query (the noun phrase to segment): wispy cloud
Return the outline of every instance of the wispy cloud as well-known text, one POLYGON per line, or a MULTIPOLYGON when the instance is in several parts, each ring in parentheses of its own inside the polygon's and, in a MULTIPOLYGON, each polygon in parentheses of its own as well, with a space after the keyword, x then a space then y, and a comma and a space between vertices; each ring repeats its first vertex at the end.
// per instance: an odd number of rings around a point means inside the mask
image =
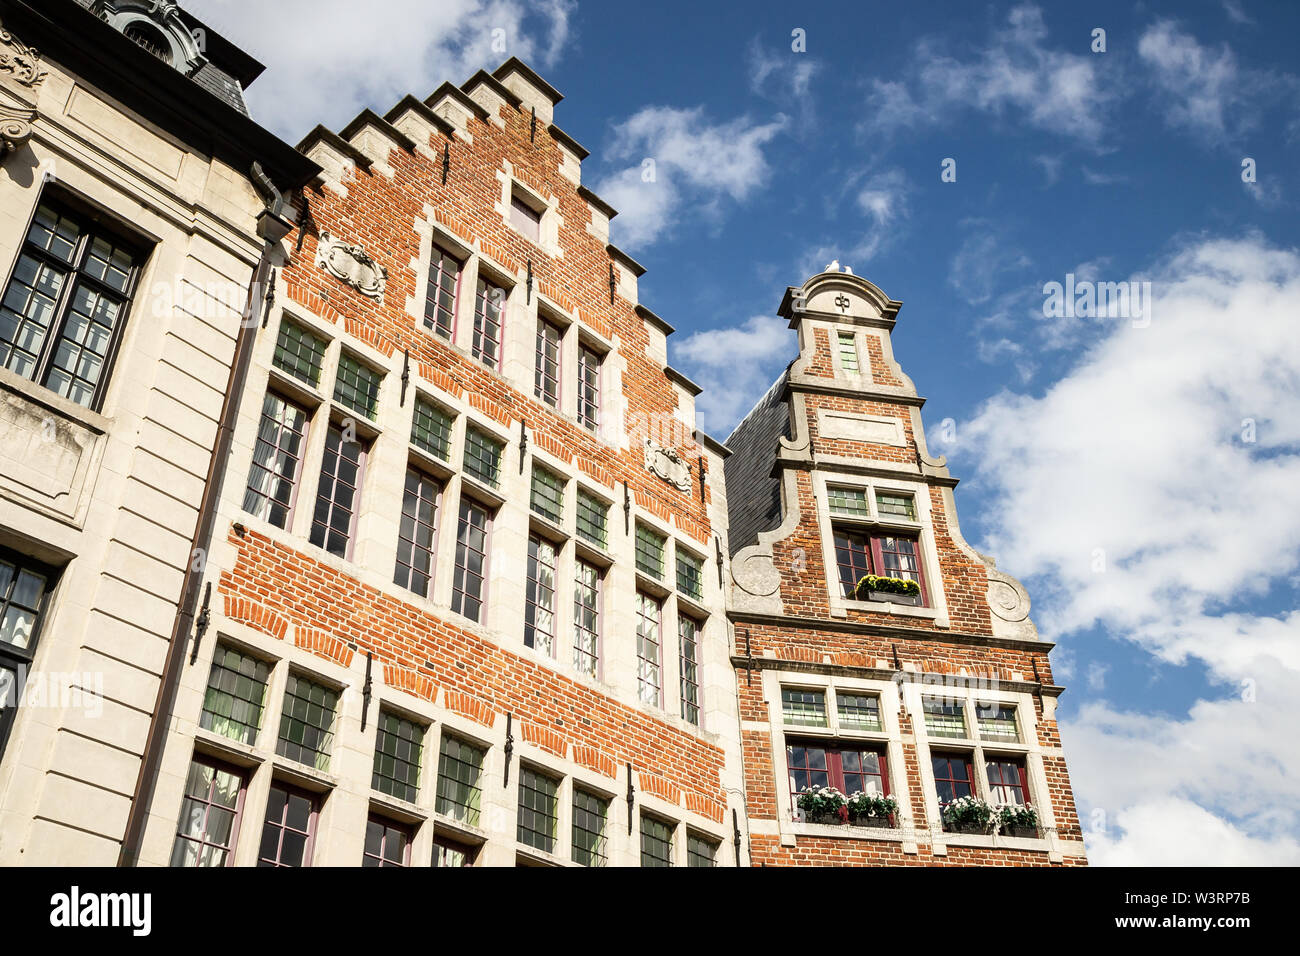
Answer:
POLYGON ((1184 129, 1215 143, 1226 142, 1257 126, 1266 108, 1282 99, 1293 100, 1300 85, 1294 75, 1253 69, 1242 66, 1226 42, 1215 48, 1203 44, 1170 20, 1154 23, 1141 36, 1138 46, 1139 57, 1148 69, 1167 122, 1171 127, 1184 129))
POLYGON ((896 80, 874 80, 868 97, 866 130, 883 134, 927 124, 938 123, 960 110, 971 108, 994 115, 1013 113, 1027 125, 1080 140, 1092 149, 1103 139, 1107 113, 1116 95, 1107 87, 1097 59, 1047 45, 1048 31, 1039 7, 1023 4, 1010 11, 1005 29, 995 30, 987 42, 972 55, 961 58, 947 54, 941 41, 929 38, 917 42, 906 77, 896 80))
POLYGON ((711 433, 725 436, 764 393, 796 353, 795 338, 786 321, 773 316, 757 315, 735 325, 696 332, 675 345, 674 352, 683 367, 705 390, 697 399, 697 415, 702 428, 711 433))
POLYGON ((630 165, 596 183, 595 189, 621 213, 613 224, 620 243, 633 247, 648 245, 672 233, 689 209, 694 215, 717 216, 724 200, 742 201, 766 183, 770 171, 764 148, 788 123, 783 114, 764 124, 743 116, 719 123, 709 120, 702 106, 688 109, 654 106, 642 109, 615 127, 606 154, 612 163, 632 161, 630 165))
POLYGON ((899 167, 871 174, 864 174, 851 178, 842 192, 851 197, 854 208, 863 218, 863 222, 847 224, 842 230, 857 237, 846 243, 824 242, 804 253, 798 265, 799 271, 806 274, 820 272, 829 261, 838 260, 844 265, 860 271, 899 235, 901 222, 910 214, 909 196, 912 188, 906 175, 899 167))
POLYGON ((572 42, 571 19, 577 4, 571 0, 438 0, 393 0, 361 9, 347 0, 282 0, 253 4, 236 0, 187 0, 185 8, 268 64, 266 73, 246 92, 253 118, 294 142, 318 123, 337 129, 367 105, 382 114, 407 92, 423 98, 444 80, 460 83, 479 68, 493 68, 514 54, 541 68, 554 65, 572 42))

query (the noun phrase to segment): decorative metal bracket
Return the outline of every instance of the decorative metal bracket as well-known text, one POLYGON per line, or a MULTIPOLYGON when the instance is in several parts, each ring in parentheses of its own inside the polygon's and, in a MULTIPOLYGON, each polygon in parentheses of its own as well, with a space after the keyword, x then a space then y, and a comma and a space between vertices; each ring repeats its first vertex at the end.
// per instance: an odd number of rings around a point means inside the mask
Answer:
POLYGON ((631 496, 627 480, 624 481, 625 497, 624 502, 625 524, 625 535, 630 535, 631 496))
POLYGON ((196 662, 202 638, 210 624, 210 601, 212 585, 210 581, 205 584, 204 598, 195 625, 195 636, 190 659, 191 664, 196 662))
POLYGON ((738 867, 742 866, 741 851, 742 835, 738 823, 738 815, 736 810, 733 806, 732 810, 733 828, 733 842, 735 851, 736 865, 738 867))
POLYGON ((507 788, 509 784, 510 768, 514 746, 514 739, 512 731, 512 714, 508 712, 506 715, 506 736, 504 748, 505 763, 504 784, 507 788))
POLYGON ((441 184, 446 185, 450 166, 449 143, 444 143, 444 149, 442 158, 441 175, 441 184))
POLYGON ((632 765, 629 761, 626 765, 628 777, 628 786, 626 798, 628 806, 628 834, 632 834, 635 790, 632 780, 632 765))
POLYGON ((706 504, 705 485, 707 478, 707 468, 704 456, 702 454, 699 458, 700 488, 701 504, 706 504))
POLYGON ((362 690, 363 700, 363 708, 361 718, 361 730, 365 731, 369 704, 371 699, 373 686, 372 675, 373 656, 372 652, 367 651, 366 657, 367 657, 365 677, 362 690))
POLYGON ((526 291, 526 304, 531 304, 531 297, 533 289, 533 269, 531 259, 527 259, 526 291))
POLYGON ((719 588, 724 588, 724 559, 721 546, 720 537, 715 534, 715 540, 716 560, 718 571, 719 588))
POLYGON ((894 663, 896 671, 902 672, 902 667, 898 653, 896 644, 891 644, 894 663))
POLYGON ((752 685, 752 672, 754 664, 750 641, 750 633, 747 627, 744 632, 745 654, 746 661, 745 665, 746 671, 746 679, 747 687, 752 685))
POLYGON ((264 311, 261 326, 262 330, 266 328, 268 323, 270 314, 275 302, 275 286, 277 273, 275 268, 272 266, 267 282, 267 288, 264 300, 264 311))
POLYGON ((401 387, 399 403, 399 407, 404 407, 404 402, 409 384, 410 374, 409 348, 404 350, 404 360, 403 369, 401 377, 401 387))
POLYGON ((609 275, 610 305, 614 304, 615 300, 616 279, 612 261, 609 265, 609 275))
POLYGON ((537 124, 536 109, 534 105, 531 112, 530 133, 530 142, 535 142, 535 137, 537 124))
POLYGON ((519 473, 522 475, 524 471, 524 467, 528 444, 526 419, 521 419, 521 431, 519 447, 519 473))

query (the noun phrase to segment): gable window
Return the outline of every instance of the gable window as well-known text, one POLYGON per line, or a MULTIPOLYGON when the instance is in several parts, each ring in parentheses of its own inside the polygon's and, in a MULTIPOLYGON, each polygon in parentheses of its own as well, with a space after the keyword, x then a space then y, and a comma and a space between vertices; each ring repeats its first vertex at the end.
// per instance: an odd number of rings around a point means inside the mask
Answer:
POLYGON ((528 549, 527 578, 524 638, 525 646, 535 649, 549 656, 553 655, 555 622, 555 577, 556 553, 553 544, 535 534, 529 536, 528 549))
POLYGON ((553 407, 559 404, 560 360, 563 331, 558 325, 544 318, 538 317, 535 370, 535 397, 553 407))
POLYGON ((453 417, 437 405, 418 397, 415 402, 411 438, 413 444, 442 461, 450 461, 452 435, 453 417))
POLYGON ((510 221, 513 226, 534 242, 539 241, 540 231, 541 212, 535 209, 517 192, 512 192, 510 214, 510 221))
POLYGON ((290 672, 282 708, 279 735, 276 750, 277 754, 321 771, 328 771, 333 737, 333 727, 339 692, 290 672))
POLYGON ((7 550, 0 549, 0 753, 2 753, 22 695, 27 674, 31 668, 54 574, 53 570, 7 550))
POLYGON ((429 271, 424 323, 426 327, 445 339, 451 340, 454 330, 455 314, 461 271, 461 262, 436 244, 432 248, 431 262, 429 271))
POLYGON ((39 205, 0 304, 0 365, 82 406, 100 408, 109 371, 138 279, 141 255, 96 224, 49 199, 39 205))
POLYGON ((576 786, 573 792, 573 825, 572 858, 575 863, 590 867, 604 866, 608 862, 606 828, 608 817, 609 801, 576 786))
POLYGON ((974 795, 972 766, 968 755, 957 754, 933 753, 931 757, 932 767, 940 809, 958 798, 974 795))
POLYGON ((640 819, 640 866, 645 867, 672 867, 673 826, 667 822, 643 813, 640 819))
POLYGON ((915 506, 913 496, 906 494, 878 491, 876 495, 877 510, 880 516, 896 516, 915 521, 915 506))
POLYGON ((879 698, 874 695, 855 694, 840 692, 837 697, 838 716, 840 727, 848 729, 878 732, 882 730, 879 698))
POLYGON ((926 697, 922 702, 926 732, 931 736, 958 738, 968 738, 964 707, 961 700, 934 698, 926 697))
POLYGON ((471 826, 477 826, 480 820, 481 804, 481 780, 486 751, 452 736, 444 735, 442 739, 439 760, 436 811, 471 826))
POLYGON ((486 508, 467 498, 462 498, 460 503, 453 587, 452 610, 474 621, 479 621, 485 591, 489 516, 486 508))
POLYGON ((464 468, 466 473, 494 489, 499 485, 504 443, 488 435, 476 427, 470 426, 466 429, 464 468))
POLYGON ((920 590, 919 596, 891 594, 889 599, 897 603, 912 603, 924 606, 927 602, 927 592, 920 561, 919 543, 916 538, 883 533, 869 534, 836 526, 833 531, 838 574, 843 596, 850 599, 857 597, 857 584, 866 574, 915 581, 920 590))
POLYGON ((258 867, 303 867, 309 864, 317 819, 316 798, 275 781, 271 786, 261 838, 258 867))
POLYGON ((576 530, 579 536, 602 549, 607 548, 607 527, 608 505, 580 488, 577 493, 576 530))
POLYGON ((230 865, 237 837, 239 820, 245 794, 245 781, 241 774, 205 757, 194 756, 189 769, 171 860, 172 867, 221 867, 230 865))
POLYGON ((641 702, 651 706, 659 706, 661 699, 661 640, 660 633, 662 609, 661 603, 648 595, 638 591, 636 597, 637 621, 636 625, 638 668, 638 695, 641 702))
POLYGON ((999 805, 1011 805, 1024 806, 1029 804, 1027 774, 1023 760, 1016 760, 1000 757, 986 759, 985 766, 989 789, 990 802, 999 805))
POLYGON ((530 498, 530 506, 532 511, 555 524, 563 523, 564 480, 547 469, 535 466, 532 471, 530 498))
POLYGON ((273 358, 273 365, 313 387, 319 386, 327 342, 286 317, 282 317, 273 358))
POLYGON ((1013 705, 993 704, 988 705, 977 703, 976 708, 980 737, 986 740, 1009 742, 1020 742, 1016 719, 1016 709, 1013 705))
POLYGON ((846 373, 859 374, 859 357, 854 333, 839 332, 838 339, 841 367, 846 373))
POLYGON ((372 789, 408 802, 415 802, 419 791, 420 766, 424 728, 395 714, 381 710, 378 724, 372 776, 372 789))
POLYGON ((576 562, 576 572, 574 606, 574 666, 577 671, 595 677, 598 671, 602 577, 600 569, 578 558, 576 562))
POLYGON ((377 414, 380 383, 382 376, 345 351, 340 356, 336 376, 334 400, 374 421, 377 414))
POLYGON ((783 722, 787 725, 817 727, 828 727, 825 693, 822 691, 783 687, 781 691, 783 722))
POLYGON ((578 359, 578 423, 595 432, 599 427, 600 382, 601 356, 584 345, 580 345, 578 359))
POLYGON ((635 549, 637 570, 657 580, 661 580, 664 574, 666 551, 666 537, 655 532, 643 525, 638 524, 636 528, 636 536, 635 549))
POLYGON ((865 518, 869 517, 865 490, 860 488, 847 488, 830 486, 827 490, 830 513, 849 516, 865 518))
POLYGON ((677 590, 688 597, 697 600, 702 600, 703 559, 679 547, 676 551, 676 562, 677 590))
POLYGON ((557 834, 558 818, 558 795, 559 781, 524 765, 521 771, 517 824, 517 838, 520 843, 548 853, 554 852, 557 834))
POLYGON ((200 727, 249 745, 255 744, 263 713, 270 667, 266 662, 239 652, 225 645, 217 644, 199 723, 200 727))
POLYGON ((339 557, 348 557, 355 526, 362 473, 366 455, 364 447, 359 441, 347 441, 339 424, 331 423, 328 429, 309 541, 313 544, 339 557))
POLYGON ((437 504, 441 489, 438 483, 416 469, 408 468, 406 474, 394 579, 395 583, 422 596, 427 596, 432 570, 437 504))
POLYGON ((857 744, 788 740, 786 749, 790 791, 792 803, 796 801, 801 790, 805 788, 832 787, 847 795, 862 792, 889 795, 885 750, 857 744))
POLYGON ((280 528, 286 528, 292 510, 295 488, 299 475, 304 448, 307 415, 305 410, 269 391, 264 398, 243 504, 245 511, 280 528))
POLYGON ((720 843, 694 833, 688 833, 687 850, 687 867, 694 867, 713 868, 717 866, 716 858, 720 843))
POLYGON ((699 638, 700 626, 698 622, 688 616, 680 615, 678 621, 680 656, 679 660, 680 672, 681 717, 691 724, 698 726, 700 722, 699 638))
POLYGON ((477 283, 472 344, 472 356, 480 360, 491 370, 499 367, 502 324, 506 298, 505 289, 480 277, 477 283))
POLYGON ((407 867, 410 863, 411 832, 408 828, 389 821, 382 817, 372 814, 368 819, 363 855, 363 867, 407 867))

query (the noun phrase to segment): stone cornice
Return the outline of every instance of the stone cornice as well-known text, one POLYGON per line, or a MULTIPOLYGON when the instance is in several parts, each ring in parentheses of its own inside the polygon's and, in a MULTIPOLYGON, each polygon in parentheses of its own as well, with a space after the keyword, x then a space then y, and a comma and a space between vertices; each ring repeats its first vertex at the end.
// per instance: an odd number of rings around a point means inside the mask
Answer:
MULTIPOLYGON (((959 643, 1047 654, 1056 644, 1052 642, 1002 638, 956 631, 943 631, 812 617, 768 614, 729 610, 726 616, 734 623, 752 624, 789 629, 851 633, 882 637, 894 637, 910 640, 959 643)), ((748 660, 742 656, 741 661, 748 660)))

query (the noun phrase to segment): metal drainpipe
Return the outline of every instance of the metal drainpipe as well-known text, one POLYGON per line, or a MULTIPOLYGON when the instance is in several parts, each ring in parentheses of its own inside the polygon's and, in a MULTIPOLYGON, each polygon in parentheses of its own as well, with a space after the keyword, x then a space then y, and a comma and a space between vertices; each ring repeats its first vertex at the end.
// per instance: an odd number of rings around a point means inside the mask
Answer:
POLYGON ((145 751, 134 792, 118 863, 120 867, 135 866, 138 861, 186 650, 194 619, 194 610, 207 561, 195 562, 192 557, 197 553, 208 554, 229 453, 258 327, 257 315, 263 306, 262 294, 278 243, 270 238, 278 216, 268 208, 259 218, 259 232, 265 240, 245 305, 198 517, 182 587, 182 598, 178 608, 165 661, 164 670, 148 732, 145 751))

